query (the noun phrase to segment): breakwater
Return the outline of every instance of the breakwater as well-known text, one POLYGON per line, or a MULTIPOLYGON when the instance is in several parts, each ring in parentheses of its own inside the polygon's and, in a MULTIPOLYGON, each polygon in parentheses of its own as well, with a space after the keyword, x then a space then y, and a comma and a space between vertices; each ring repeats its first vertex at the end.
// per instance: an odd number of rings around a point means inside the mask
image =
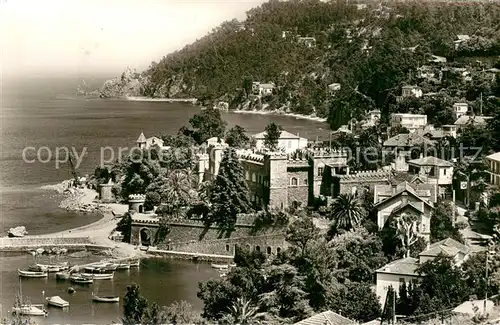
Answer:
POLYGON ((55 247, 64 247, 68 249, 94 249, 98 250, 111 248, 108 246, 97 245, 92 242, 89 237, 70 237, 66 238, 62 237, 30 237, 16 238, 2 237, 0 240, 0 251, 23 251, 40 248, 49 249, 55 247))

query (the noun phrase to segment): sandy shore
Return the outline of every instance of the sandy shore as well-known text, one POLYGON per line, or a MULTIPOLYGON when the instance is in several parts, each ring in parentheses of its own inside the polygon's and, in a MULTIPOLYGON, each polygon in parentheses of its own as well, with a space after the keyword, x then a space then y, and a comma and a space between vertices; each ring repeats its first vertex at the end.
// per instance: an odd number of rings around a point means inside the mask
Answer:
POLYGON ((247 114, 268 115, 276 115, 292 117, 299 119, 307 120, 325 123, 328 119, 324 118, 299 114, 290 113, 286 113, 279 111, 275 111, 255 110, 231 110, 233 111, 229 111, 229 112, 241 114, 247 114))
POLYGON ((62 237, 66 238, 79 237, 88 237, 91 242, 96 245, 110 247, 109 254, 115 258, 120 258, 139 257, 146 254, 134 246, 126 243, 119 242, 109 239, 110 235, 115 229, 119 221, 119 217, 128 211, 128 205, 124 204, 103 204, 96 201, 97 191, 90 189, 67 188, 68 180, 61 183, 42 187, 44 189, 57 191, 66 195, 66 198, 61 202, 60 207, 68 210, 79 211, 90 211, 102 213, 103 217, 99 220, 90 224, 83 226, 58 232, 47 234, 32 236, 27 236, 34 238, 53 238, 62 237))
POLYGON ((132 96, 128 96, 124 98, 127 100, 134 101, 141 101, 162 102, 181 102, 196 103, 198 99, 194 98, 154 98, 146 97, 132 96))

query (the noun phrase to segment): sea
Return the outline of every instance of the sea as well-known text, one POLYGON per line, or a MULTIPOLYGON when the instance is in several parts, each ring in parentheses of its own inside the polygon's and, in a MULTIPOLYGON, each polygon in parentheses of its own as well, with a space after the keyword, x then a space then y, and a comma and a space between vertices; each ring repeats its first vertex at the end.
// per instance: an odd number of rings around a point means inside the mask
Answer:
MULTIPOLYGON (((60 194, 40 188, 72 177, 71 169, 66 160, 67 150, 80 158, 76 171, 81 176, 92 174, 96 167, 104 161, 119 156, 119 150, 126 151, 133 146, 142 131, 147 137, 168 134, 176 134, 180 127, 188 124, 191 117, 200 111, 200 107, 193 104, 103 99, 76 96, 75 89, 82 79, 73 77, 32 77, 2 80, 0 120, 0 236, 4 236, 11 227, 25 226, 29 234, 45 234, 73 228, 98 220, 101 216, 97 214, 70 212, 58 208, 61 198, 60 194)), ((70 296, 67 292, 68 284, 56 282, 54 278, 24 280, 20 283, 16 271, 33 263, 33 256, 23 253, 2 253, 0 257, 0 311, 2 317, 6 317, 20 289, 32 298, 32 303, 43 303, 46 296, 59 295, 70 302, 70 308, 64 311, 51 308, 48 317, 35 319, 41 324, 80 324, 84 323, 107 324, 118 321, 122 313, 121 304, 96 304, 91 302, 91 294, 97 290, 108 295, 124 295, 127 285, 134 282, 140 285, 142 294, 150 301, 163 305, 179 300, 189 301, 197 311, 202 309, 202 303, 197 297, 198 282, 219 276, 208 264, 159 258, 143 260, 140 269, 117 273, 113 280, 102 281, 98 286, 76 288, 76 293, 70 296)), ((240 125, 250 134, 261 132, 270 121, 280 124, 286 131, 314 140, 328 138, 328 127, 325 123, 278 115, 259 115, 222 112, 223 117, 229 126, 240 125)), ((86 81, 89 86, 98 87, 107 78, 97 77, 86 81)))

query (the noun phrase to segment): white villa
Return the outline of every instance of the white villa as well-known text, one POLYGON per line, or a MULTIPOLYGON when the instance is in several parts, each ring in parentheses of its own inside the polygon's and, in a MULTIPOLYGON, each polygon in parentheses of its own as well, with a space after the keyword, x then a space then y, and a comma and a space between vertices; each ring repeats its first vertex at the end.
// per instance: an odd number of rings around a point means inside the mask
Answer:
MULTIPOLYGON (((287 153, 292 153, 299 149, 303 149, 307 148, 308 140, 299 136, 283 130, 280 135, 278 142, 278 148, 287 153)), ((256 141, 256 149, 265 149, 264 140, 266 133, 265 131, 257 134, 253 135, 256 141)))
POLYGON ((455 117, 455 119, 457 119, 464 115, 466 115, 468 111, 468 103, 458 102, 460 103, 454 103, 453 106, 453 110, 455 117))
POLYGON ((412 132, 418 129, 423 129, 427 124, 427 115, 420 114, 398 113, 392 113, 391 116, 391 127, 395 127, 400 126, 404 127, 412 132))
POLYGON ((170 148, 165 146, 164 145, 164 141, 161 139, 155 136, 147 138, 145 136, 143 132, 142 131, 139 137, 136 142, 138 148, 145 149, 149 149, 154 147, 165 148, 170 148))
POLYGON ((427 261, 432 260, 441 254, 451 257, 454 259, 456 265, 460 265, 468 258, 471 251, 469 247, 450 238, 448 238, 430 245, 424 251, 419 254, 419 258, 405 258, 394 261, 376 270, 376 293, 382 306, 385 304, 388 289, 391 285, 398 295, 401 284, 418 281, 420 277, 417 271, 418 267, 427 261))
POLYGON ((444 194, 444 187, 451 185, 453 180, 453 173, 454 167, 453 163, 447 161, 436 157, 431 156, 427 156, 419 159, 408 160, 409 169, 409 173, 418 175, 424 179, 429 183, 433 184, 437 184, 440 188, 440 194, 444 194))
POLYGON ((497 152, 486 157, 486 160, 488 164, 490 177, 489 182, 491 185, 500 186, 500 152, 497 152))

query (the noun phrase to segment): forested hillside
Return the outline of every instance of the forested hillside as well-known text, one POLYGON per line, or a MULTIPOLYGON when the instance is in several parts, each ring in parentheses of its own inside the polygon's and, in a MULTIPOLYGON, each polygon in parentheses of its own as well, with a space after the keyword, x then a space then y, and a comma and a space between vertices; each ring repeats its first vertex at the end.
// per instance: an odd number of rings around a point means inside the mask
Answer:
POLYGON ((415 106, 429 114, 431 122, 450 118, 447 111, 454 100, 465 99, 473 103, 483 93, 486 103, 491 100, 496 108, 498 102, 490 96, 498 96, 497 82, 481 72, 498 65, 500 50, 500 2, 486 2, 398 1, 357 3, 342 0, 326 2, 315 0, 280 1, 273 0, 247 12, 247 19, 241 23, 236 20, 223 23, 206 36, 178 51, 165 56, 158 62, 153 62, 148 70, 140 75, 142 95, 154 97, 195 97, 203 101, 227 101, 231 108, 253 109, 257 108, 274 109, 328 117, 333 129, 353 118, 361 119, 368 110, 375 108, 381 109, 384 117, 392 111, 412 111, 415 106), (467 67, 470 79, 450 78, 434 82, 418 79, 417 69, 431 60, 433 55, 446 57, 447 62, 439 67, 467 67), (395 102, 403 84, 419 84, 425 92, 440 94, 430 99, 408 105, 395 102), (250 95, 252 81, 273 82, 276 86, 271 96, 260 98, 250 95), (299 41, 299 36, 316 38, 316 46, 309 47, 299 41), (342 87, 332 96, 327 89, 330 83, 339 83, 342 87), (459 34, 468 35, 468 39, 457 46, 454 42, 459 34))

